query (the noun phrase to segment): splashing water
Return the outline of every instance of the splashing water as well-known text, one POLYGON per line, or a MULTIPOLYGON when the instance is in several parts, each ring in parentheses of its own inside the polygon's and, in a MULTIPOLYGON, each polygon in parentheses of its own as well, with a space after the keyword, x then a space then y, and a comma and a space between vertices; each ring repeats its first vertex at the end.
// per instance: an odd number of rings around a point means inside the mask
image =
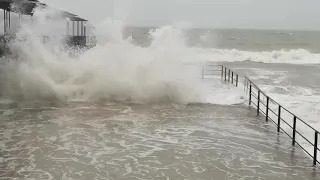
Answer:
MULTIPOLYGON (((16 60, 10 60, 2 65, 1 71, 3 75, 1 81, 1 94, 12 99, 35 100, 43 99, 65 101, 79 100, 88 101, 106 100, 115 101, 127 101, 137 103, 164 102, 186 103, 201 102, 205 101, 210 92, 206 90, 207 86, 199 79, 202 60, 193 49, 185 46, 183 32, 178 28, 167 26, 150 31, 149 35, 154 39, 149 47, 141 47, 133 44, 130 38, 123 38, 122 33, 123 25, 120 21, 108 20, 100 24, 94 32, 98 39, 97 46, 81 53, 79 56, 71 58, 68 53, 62 45, 63 39, 63 31, 61 26, 53 31, 48 26, 52 23, 43 18, 45 12, 37 13, 33 24, 24 24, 17 35, 17 40, 10 45, 11 50, 16 56, 16 60), (54 38, 49 42, 43 45, 41 37, 44 33, 54 38)), ((60 18, 54 23, 62 22, 60 18)))

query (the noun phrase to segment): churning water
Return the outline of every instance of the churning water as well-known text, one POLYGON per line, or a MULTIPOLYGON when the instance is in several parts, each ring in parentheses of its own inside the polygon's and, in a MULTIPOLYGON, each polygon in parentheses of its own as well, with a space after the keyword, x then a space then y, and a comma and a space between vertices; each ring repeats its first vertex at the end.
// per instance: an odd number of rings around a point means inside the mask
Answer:
POLYGON ((15 58, 12 60, 2 59, 1 71, 2 75, 1 82, 1 89, 2 97, 12 99, 23 100, 90 101, 106 100, 111 101, 126 101, 136 103, 165 102, 187 103, 206 102, 209 96, 212 97, 212 93, 208 88, 208 84, 200 79, 201 70, 204 60, 195 49, 189 48, 185 44, 182 30, 168 26, 152 30, 147 34, 153 38, 149 47, 142 47, 134 44, 130 38, 123 38, 122 32, 123 26, 120 22, 108 20, 98 26, 95 32, 98 41, 95 47, 71 57, 70 52, 61 46, 59 37, 63 37, 62 30, 54 30, 53 40, 43 45, 41 35, 51 33, 47 28, 52 24, 43 18, 43 13, 38 13, 32 25, 26 23, 17 34, 18 40, 10 45, 15 58))
MULTIPOLYGON (((45 179, 105 179, 151 179, 156 177, 174 179, 245 179, 286 179, 290 178, 317 179, 319 172, 315 169, 303 167, 309 160, 299 153, 288 161, 290 142, 285 140, 280 142, 277 135, 252 115, 250 111, 241 107, 206 105, 204 103, 231 105, 245 102, 243 89, 221 84, 219 77, 211 79, 201 79, 201 70, 206 61, 217 63, 230 62, 230 66, 237 65, 251 70, 257 66, 255 62, 272 63, 286 63, 283 67, 285 72, 292 63, 297 67, 320 62, 315 45, 310 45, 315 53, 302 49, 282 50, 270 48, 270 44, 256 41, 239 31, 232 35, 226 30, 225 40, 219 39, 219 33, 211 32, 200 33, 198 38, 182 26, 166 26, 152 29, 128 28, 120 22, 109 19, 98 25, 93 33, 97 38, 97 46, 85 51, 69 49, 60 44, 65 31, 64 26, 59 19, 47 21, 45 14, 54 12, 36 11, 34 22, 24 22, 17 34, 17 40, 10 45, 13 57, 2 57, 0 68, 1 116, 1 133, 0 145, 3 155, 0 159, 0 176, 7 177, 45 179), (48 35, 52 39, 43 44, 42 35, 48 35), (228 137, 239 137, 232 140, 228 137)), ((302 83, 299 88, 281 88, 285 91, 272 91, 274 96, 279 97, 284 92, 288 97, 296 95, 295 89, 301 93, 301 101, 306 105, 303 93, 316 97, 318 84, 315 82, 311 88, 302 83), (311 91, 300 90, 303 88, 314 89, 311 91)), ((262 73, 260 66, 253 76, 261 82, 273 82, 285 86, 286 77, 294 78, 293 74, 284 73, 280 80, 262 73)), ((277 32, 275 36, 288 36, 277 32)), ((296 112, 301 114, 313 112, 308 110, 304 112, 296 112)), ((290 97, 285 102, 290 106, 290 97)), ((317 125, 320 121, 310 120, 317 125)), ((260 39, 273 39, 268 36, 260 39)))

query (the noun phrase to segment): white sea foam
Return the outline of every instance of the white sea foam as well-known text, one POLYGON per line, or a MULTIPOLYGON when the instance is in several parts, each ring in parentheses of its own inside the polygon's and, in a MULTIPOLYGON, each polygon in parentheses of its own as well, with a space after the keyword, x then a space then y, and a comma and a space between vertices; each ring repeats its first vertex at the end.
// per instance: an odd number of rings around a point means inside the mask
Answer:
MULTIPOLYGON (((281 113, 281 118, 288 123, 291 127, 281 121, 281 127, 292 137, 292 132, 293 122, 294 116, 297 116, 297 131, 301 134, 311 142, 311 144, 298 134, 296 134, 297 141, 311 154, 313 155, 314 151, 313 147, 315 132, 313 128, 319 131, 320 129, 320 122, 318 117, 320 113, 319 108, 320 97, 317 90, 309 87, 304 87, 300 86, 290 85, 291 81, 289 80, 290 76, 282 76, 282 72, 270 71, 265 71, 261 70, 261 74, 257 71, 256 75, 251 77, 265 93, 278 103, 278 104, 274 103, 270 103, 269 106, 277 115, 278 112, 279 104, 282 106, 281 113), (272 80, 273 76, 277 75, 282 78, 272 80), (262 81, 267 79, 270 80, 269 84, 262 81), (284 84, 283 82, 288 82, 284 84), (304 121, 305 123, 301 122, 304 121)), ((278 117, 274 114, 270 112, 269 115, 276 123, 278 117)), ((265 106, 262 106, 261 110, 265 113, 265 106)), ((255 98, 254 100, 255 104, 256 102, 255 98)), ((320 160, 320 157, 317 159, 320 160)), ((261 98, 265 100, 265 98, 261 98)))
MULTIPOLYGON (((153 39, 150 46, 145 48, 135 45, 131 42, 131 38, 123 38, 122 31, 124 26, 120 21, 107 20, 96 27, 97 46, 82 53, 76 57, 72 58, 61 44, 64 31, 60 29, 62 19, 56 18, 49 21, 44 17, 48 14, 44 11, 37 12, 32 23, 25 23, 17 34, 18 40, 11 44, 11 50, 17 59, 8 61, 1 66, 2 78, 1 95, 16 99, 33 100, 54 100, 71 101, 75 100, 92 101, 100 100, 127 101, 136 103, 165 102, 185 103, 214 102, 226 104, 238 103, 239 99, 235 99, 234 103, 230 98, 225 102, 218 98, 218 94, 213 95, 213 93, 228 93, 228 90, 220 91, 207 91, 208 83, 200 79, 201 67, 204 61, 195 50, 186 46, 184 40, 184 32, 179 27, 167 26, 157 29, 151 30, 149 34, 153 39), (51 40, 43 44, 42 39, 43 35, 51 36, 51 40), (50 28, 52 24, 56 25, 50 28)), ((217 80, 209 83, 217 83, 216 88, 225 88, 217 80)), ((230 90, 229 94, 233 94, 234 90, 230 90)), ((54 13, 49 11, 50 16, 54 13)))
POLYGON ((254 52, 237 50, 235 49, 229 50, 231 49, 197 49, 198 53, 202 54, 202 58, 211 61, 234 62, 250 61, 254 62, 267 63, 274 63, 297 64, 320 64, 320 54, 308 52, 310 51, 303 49, 282 50, 272 51, 254 52))

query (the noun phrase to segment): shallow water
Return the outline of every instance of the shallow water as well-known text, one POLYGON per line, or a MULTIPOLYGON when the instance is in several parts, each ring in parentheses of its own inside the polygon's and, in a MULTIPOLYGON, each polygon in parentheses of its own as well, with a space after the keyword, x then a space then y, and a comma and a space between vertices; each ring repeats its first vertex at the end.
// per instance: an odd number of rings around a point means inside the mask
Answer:
POLYGON ((72 103, 65 105, 33 104, 3 105, 2 110, 0 132, 1 157, 0 162, 0 177, 4 179, 219 179, 318 179, 320 175, 320 169, 311 166, 312 160, 305 155, 300 149, 292 147, 289 139, 283 135, 278 136, 273 125, 265 125, 263 118, 255 117, 255 110, 244 105, 230 106, 195 104, 186 106, 162 104, 158 105, 140 105, 113 103, 90 104, 82 103, 72 103))
POLYGON ((234 69, 242 75, 247 75, 252 80, 264 91, 271 97, 295 114, 300 117, 315 128, 320 130, 320 123, 318 119, 319 114, 320 90, 320 84, 318 80, 320 77, 319 71, 320 65, 304 65, 282 64, 270 64, 247 62, 239 62, 237 63, 227 63, 227 66, 234 69))
MULTIPOLYGON (((219 179, 319 179, 319 169, 311 166, 312 160, 298 148, 292 147, 290 139, 281 133, 278 137, 274 125, 266 125, 263 117, 255 117, 255 110, 241 104, 246 100, 240 97, 244 94, 228 86, 222 86, 218 80, 205 83, 199 78, 200 64, 206 61, 226 62, 241 61, 227 64, 244 74, 248 74, 260 84, 268 85, 266 89, 281 97, 287 94, 290 99, 298 93, 308 92, 311 100, 315 100, 313 88, 317 78, 316 74, 306 85, 310 89, 304 88, 304 79, 297 81, 291 80, 302 74, 307 78, 312 70, 289 64, 308 64, 319 63, 318 47, 316 35, 308 33, 302 36, 295 33, 226 31, 225 35, 202 33, 185 37, 181 29, 169 26, 163 27, 149 33, 138 32, 138 37, 133 36, 133 40, 123 38, 123 26, 112 21, 107 21, 97 28, 98 45, 75 58, 55 47, 60 44, 53 40, 44 45, 38 40, 39 31, 56 30, 50 34, 56 36, 60 33, 48 23, 41 23, 35 24, 22 28, 20 34, 28 37, 28 42, 15 43, 12 49, 17 55, 17 61, 1 62, 1 94, 6 98, 27 101, 14 104, 1 100, 0 121, 0 178, 5 179, 219 179), (189 106, 161 104, 150 104, 150 102, 158 103, 170 96, 170 102, 177 102, 189 103, 189 106), (121 101, 123 103, 91 103, 105 99, 121 101), (299 82, 295 91, 289 88, 294 82, 299 82), (222 38, 215 44, 215 35, 222 38), (57 103, 43 103, 49 99, 57 103), (273 64, 258 64, 253 62, 275 63, 273 64), (141 102, 146 105, 138 105, 132 103, 141 102), (299 73, 294 72, 294 68, 299 68, 299 73), (206 105, 202 103, 211 103, 217 105, 206 105), (274 64, 280 62, 288 65, 274 64), (128 100, 133 104, 125 104, 128 100), (223 104, 229 106, 220 106, 216 104, 223 104), (196 66, 186 66, 190 63, 196 66), (35 104, 30 101, 40 101, 35 104), (307 43, 308 39, 315 40, 307 43)), ((296 104, 288 101, 289 108, 296 104)))

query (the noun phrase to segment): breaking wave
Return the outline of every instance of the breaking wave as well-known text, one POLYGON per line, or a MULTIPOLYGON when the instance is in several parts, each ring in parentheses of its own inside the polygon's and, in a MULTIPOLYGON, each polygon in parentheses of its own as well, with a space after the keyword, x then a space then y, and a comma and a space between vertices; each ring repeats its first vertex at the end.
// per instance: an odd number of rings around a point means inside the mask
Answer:
POLYGON ((9 45, 14 58, 2 59, 0 70, 1 76, 1 96, 9 99, 24 100, 87 101, 97 101, 102 100, 141 103, 164 102, 185 103, 208 102, 207 97, 214 98, 208 88, 208 83, 199 79, 203 60, 195 50, 186 46, 184 40, 184 34, 182 29, 172 26, 167 26, 157 29, 151 30, 148 35, 152 37, 151 45, 147 47, 142 47, 135 45, 130 37, 124 39, 122 33, 123 23, 112 20, 107 20, 99 25, 94 32, 98 40, 96 46, 85 51, 81 51, 76 55, 62 45, 63 30, 61 25, 59 29, 50 28, 52 21, 48 22, 42 17, 46 15, 41 10, 41 13, 35 13, 35 20, 31 23, 22 24, 15 41, 9 45), (44 33, 54 38, 44 44, 41 37, 44 33))
POLYGON ((150 46, 144 47, 135 44, 130 36, 125 38, 122 32, 125 26, 121 22, 109 19, 98 25, 93 33, 97 38, 97 46, 84 51, 78 50, 78 54, 62 45, 65 28, 63 21, 56 19, 55 23, 44 18, 48 12, 39 11, 35 13, 34 22, 24 22, 17 34, 17 40, 10 44, 10 48, 13 55, 11 59, 1 58, 0 70, 1 96, 11 99, 24 100, 42 100, 75 101, 73 100, 90 101, 106 100, 111 101, 125 101, 137 103, 165 102, 188 103, 196 103, 203 102, 208 103, 231 104, 243 102, 242 93, 224 87, 217 81, 204 81, 200 79, 201 68, 206 61, 221 62, 232 62, 249 61, 269 63, 315 64, 320 63, 320 55, 311 53, 306 50, 300 49, 288 51, 284 50, 268 52, 255 52, 210 48, 201 48, 187 46, 184 28, 180 26, 166 26, 148 31, 151 41, 150 46), (44 44, 42 38, 44 34, 53 37, 44 44))
POLYGON ((203 54, 203 59, 206 59, 210 61, 231 62, 238 62, 247 61, 263 63, 274 63, 297 64, 320 64, 320 54, 315 53, 311 53, 307 50, 303 49, 296 49, 286 50, 270 51, 256 52, 244 51, 233 49, 232 50, 226 49, 197 49, 198 52, 203 54))

